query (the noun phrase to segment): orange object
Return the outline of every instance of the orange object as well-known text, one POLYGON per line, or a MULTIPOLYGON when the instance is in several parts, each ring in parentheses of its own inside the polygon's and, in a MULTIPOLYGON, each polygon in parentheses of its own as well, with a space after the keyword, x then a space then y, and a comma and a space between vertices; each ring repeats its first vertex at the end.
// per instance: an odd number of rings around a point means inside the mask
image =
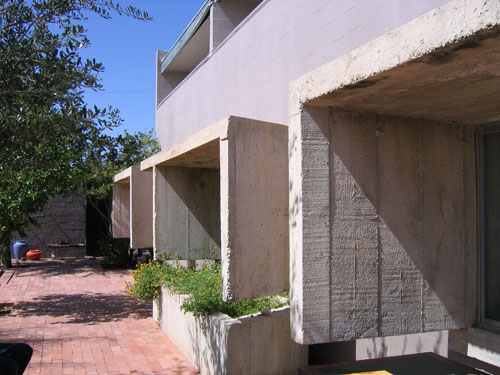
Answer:
POLYGON ((42 254, 43 253, 39 250, 35 249, 31 250, 29 250, 26 254, 27 258, 31 260, 37 260, 41 258, 42 254))

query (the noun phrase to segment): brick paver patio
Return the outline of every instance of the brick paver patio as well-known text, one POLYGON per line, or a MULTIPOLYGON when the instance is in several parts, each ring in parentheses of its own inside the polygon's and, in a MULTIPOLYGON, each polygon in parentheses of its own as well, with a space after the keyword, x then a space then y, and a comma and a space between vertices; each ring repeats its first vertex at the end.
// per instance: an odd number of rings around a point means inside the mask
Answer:
POLYGON ((172 343, 151 318, 151 304, 142 304, 126 294, 124 284, 131 279, 130 271, 103 271, 96 259, 26 261, 22 267, 8 270, 0 277, 0 303, 14 303, 11 314, 0 316, 0 342, 25 342, 33 346, 34 353, 25 375, 61 374, 79 375, 132 374, 199 374, 196 369, 172 343))

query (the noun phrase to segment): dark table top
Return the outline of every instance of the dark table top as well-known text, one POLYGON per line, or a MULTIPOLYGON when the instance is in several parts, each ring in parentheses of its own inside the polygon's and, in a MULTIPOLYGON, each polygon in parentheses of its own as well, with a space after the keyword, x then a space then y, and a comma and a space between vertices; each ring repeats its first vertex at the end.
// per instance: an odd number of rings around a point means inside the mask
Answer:
POLYGON ((367 375, 371 372, 378 375, 423 375, 421 374, 430 375, 482 375, 487 373, 477 370, 447 359, 433 353, 423 353, 421 354, 409 355, 342 363, 337 363, 328 365, 310 366, 299 369, 299 375, 336 375, 359 374, 367 373, 367 375))

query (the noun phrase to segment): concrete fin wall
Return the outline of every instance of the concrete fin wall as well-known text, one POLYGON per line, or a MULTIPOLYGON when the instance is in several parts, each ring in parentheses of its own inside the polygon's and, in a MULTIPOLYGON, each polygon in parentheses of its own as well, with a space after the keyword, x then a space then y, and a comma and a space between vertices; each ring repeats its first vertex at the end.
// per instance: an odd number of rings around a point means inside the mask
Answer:
POLYGON ((464 216, 475 203, 474 179, 464 157, 473 155, 474 143, 464 126, 324 108, 303 107, 300 128, 293 127, 290 138, 292 155, 300 151, 300 165, 292 165, 291 225, 292 263, 292 334, 298 342, 311 343, 422 332, 463 327, 474 313, 474 305, 466 306, 465 301, 471 293, 469 283, 474 281, 465 264, 473 250, 470 239, 475 235, 475 224, 464 216))
POLYGON ((130 206, 130 248, 149 248, 153 247, 153 214, 152 216, 153 206, 152 200, 153 192, 153 177, 151 171, 141 171, 137 166, 131 169, 130 184, 131 189, 130 206))
POLYGON ((155 254, 170 252, 178 255, 182 259, 200 259, 210 257, 212 253, 220 254, 220 181, 218 169, 196 168, 164 167, 154 167, 154 202, 155 206, 154 231, 155 254))
POLYGON ((116 238, 130 238, 130 186, 128 181, 122 183, 115 183, 113 186, 113 202, 112 215, 113 237, 116 238))
POLYGON ((224 300, 238 300, 275 294, 288 290, 288 270, 289 266, 288 247, 288 191, 287 128, 282 125, 272 124, 246 119, 231 117, 228 124, 226 137, 221 139, 221 212, 223 295, 224 300))

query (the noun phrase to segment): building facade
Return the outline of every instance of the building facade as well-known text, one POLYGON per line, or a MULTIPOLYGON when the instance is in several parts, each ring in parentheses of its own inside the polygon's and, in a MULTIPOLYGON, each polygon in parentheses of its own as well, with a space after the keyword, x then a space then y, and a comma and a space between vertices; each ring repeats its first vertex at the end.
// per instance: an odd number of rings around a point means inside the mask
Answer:
POLYGON ((500 4, 493 0, 360 1, 298 0, 208 0, 169 52, 158 52, 156 133, 163 151, 141 163, 142 171, 152 171, 152 226, 150 233, 155 252, 175 251, 185 258, 202 258, 216 247, 222 262, 224 299, 233 301, 290 290, 290 338, 309 349, 309 360, 318 353, 328 360, 350 360, 431 351, 466 362, 500 366, 500 278, 496 272, 500 259, 496 236, 500 201, 495 197, 500 185, 496 163, 500 157, 500 4))

